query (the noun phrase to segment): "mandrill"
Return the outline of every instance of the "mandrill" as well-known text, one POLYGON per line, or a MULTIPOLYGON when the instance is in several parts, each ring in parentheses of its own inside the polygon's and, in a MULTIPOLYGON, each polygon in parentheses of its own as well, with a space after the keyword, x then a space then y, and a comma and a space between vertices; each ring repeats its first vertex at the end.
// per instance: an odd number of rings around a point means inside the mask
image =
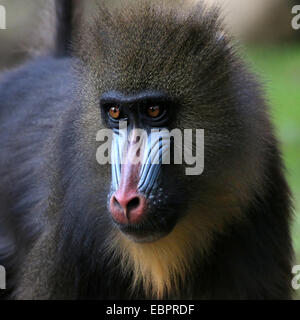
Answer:
POLYGON ((185 8, 171 7, 169 1, 135 1, 110 11, 102 3, 92 24, 77 26, 75 17, 76 1, 57 0, 56 51, 35 58, 14 70, 4 74, 0 82, 0 264, 7 269, 7 289, 2 297, 8 299, 289 299, 292 255, 290 232, 291 201, 277 142, 260 85, 239 56, 231 38, 224 29, 218 10, 206 7, 202 2, 185 8), (189 174, 194 168, 191 161, 178 161, 176 157, 184 148, 193 158, 203 158, 203 169, 196 174, 189 174), (193 135, 184 136, 181 146, 174 134, 192 129, 193 135), (169 155, 170 163, 163 162, 163 155, 169 155), (103 139, 103 131, 112 133, 103 139), (113 161, 101 162, 105 156, 113 161), (108 149, 100 156, 105 145, 108 149), (143 161, 134 161, 137 156, 143 161))

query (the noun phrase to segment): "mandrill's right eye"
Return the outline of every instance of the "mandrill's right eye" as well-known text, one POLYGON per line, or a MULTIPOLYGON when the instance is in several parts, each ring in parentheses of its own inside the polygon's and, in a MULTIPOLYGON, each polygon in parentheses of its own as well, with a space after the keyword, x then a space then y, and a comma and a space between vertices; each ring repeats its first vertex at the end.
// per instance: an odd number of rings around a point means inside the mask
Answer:
POLYGON ((116 120, 120 118, 120 112, 121 114, 119 106, 115 105, 114 105, 110 107, 108 111, 109 116, 113 119, 116 120))
POLYGON ((162 112, 162 108, 158 105, 153 105, 155 106, 149 106, 147 109, 147 115, 151 118, 156 118, 160 116, 162 112))

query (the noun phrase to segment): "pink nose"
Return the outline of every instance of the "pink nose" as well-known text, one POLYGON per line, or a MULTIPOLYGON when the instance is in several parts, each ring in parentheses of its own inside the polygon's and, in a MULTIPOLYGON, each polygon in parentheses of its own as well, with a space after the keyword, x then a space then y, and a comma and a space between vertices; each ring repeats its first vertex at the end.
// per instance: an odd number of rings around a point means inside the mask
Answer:
POLYGON ((134 191, 128 192, 123 192, 119 189, 111 198, 110 203, 110 210, 113 217, 115 221, 121 224, 132 224, 139 223, 143 216, 146 211, 146 198, 140 194, 134 191))

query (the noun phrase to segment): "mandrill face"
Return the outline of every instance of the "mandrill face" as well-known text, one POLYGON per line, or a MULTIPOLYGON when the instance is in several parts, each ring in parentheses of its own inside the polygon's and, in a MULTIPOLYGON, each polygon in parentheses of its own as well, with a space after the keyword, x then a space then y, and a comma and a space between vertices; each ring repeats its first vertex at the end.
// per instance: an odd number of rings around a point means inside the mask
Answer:
MULTIPOLYGON (((93 137, 100 124, 111 131, 107 146, 110 164, 110 189, 107 193, 108 212, 115 227, 132 240, 139 242, 151 242, 169 234, 187 217, 196 214, 197 224, 210 229, 215 228, 217 223, 227 220, 234 212, 239 211, 239 202, 246 200, 252 183, 260 173, 256 161, 261 155, 246 156, 259 149, 256 141, 251 141, 251 130, 257 130, 250 111, 240 108, 243 103, 241 96, 236 94, 247 77, 227 38, 219 25, 213 12, 209 15, 199 12, 192 14, 177 14, 147 10, 141 6, 141 10, 117 12, 113 21, 100 19, 79 42, 78 48, 80 80, 85 101, 83 113, 89 114, 89 129, 93 137), (147 27, 140 29, 141 18, 147 27), (244 163, 243 169, 239 163, 244 163)), ((100 147, 98 163, 102 163, 100 147)))
MULTIPOLYGON (((183 161, 182 156, 183 138, 181 129, 169 130, 174 124, 174 115, 177 105, 166 94, 148 91, 133 95, 124 95, 119 92, 107 92, 102 95, 100 104, 102 116, 106 126, 112 130, 112 135, 110 152, 111 156, 111 192, 109 196, 109 211, 114 222, 125 235, 137 242, 147 242, 156 240, 171 232, 177 222, 184 212, 183 205, 189 200, 184 183, 174 177, 184 175, 182 165, 183 161)), ((191 148, 185 152, 188 159, 192 160, 191 148)), ((197 143, 203 142, 203 139, 197 143)))

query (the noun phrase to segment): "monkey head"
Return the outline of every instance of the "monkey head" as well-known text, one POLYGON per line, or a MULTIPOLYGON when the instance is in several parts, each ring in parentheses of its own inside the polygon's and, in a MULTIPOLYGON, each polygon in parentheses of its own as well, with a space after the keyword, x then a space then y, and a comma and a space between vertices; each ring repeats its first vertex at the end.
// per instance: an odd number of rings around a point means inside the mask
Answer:
MULTIPOLYGON (((92 178, 100 184, 103 176, 107 176, 110 182, 107 192, 107 210, 116 228, 134 241, 151 242, 169 234, 188 216, 197 212, 197 224, 213 227, 239 213, 253 186, 257 184, 261 165, 257 160, 261 151, 260 143, 252 139, 252 132, 257 130, 254 107, 243 93, 246 85, 250 91, 256 89, 236 54, 229 38, 223 30, 216 11, 208 12, 201 4, 189 11, 175 11, 142 2, 140 5, 130 6, 112 13, 102 8, 94 25, 88 27, 80 34, 76 48, 77 58, 76 67, 80 85, 81 106, 78 112, 82 114, 80 125, 86 129, 82 134, 86 140, 96 136, 96 131, 109 129, 112 133, 108 145, 110 165, 98 165, 97 174, 92 178), (168 164, 163 161, 164 157, 171 159, 168 164), (175 138, 177 132, 181 133, 181 139, 175 138), (176 156, 183 155, 182 163, 176 156), (191 162, 185 158, 190 153, 191 162)), ((87 145, 85 151, 90 153, 89 159, 96 155, 95 146, 87 145)))

